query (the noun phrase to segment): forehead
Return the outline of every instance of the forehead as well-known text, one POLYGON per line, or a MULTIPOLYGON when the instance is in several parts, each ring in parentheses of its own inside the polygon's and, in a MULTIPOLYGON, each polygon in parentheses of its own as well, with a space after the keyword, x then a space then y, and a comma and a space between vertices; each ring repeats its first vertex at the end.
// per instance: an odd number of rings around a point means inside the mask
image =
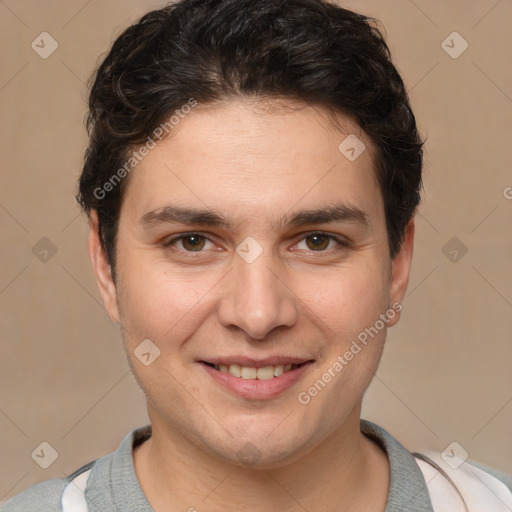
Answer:
POLYGON ((356 208, 380 213, 381 200, 374 169, 374 150, 370 140, 357 124, 350 119, 339 115, 334 120, 325 109, 296 103, 271 100, 265 102, 235 101, 210 105, 199 105, 180 120, 168 137, 157 143, 132 172, 123 203, 123 208, 142 215, 171 203, 177 206, 210 208, 242 218, 246 216, 272 222, 295 207, 321 208, 325 204, 339 204, 340 200, 356 208))

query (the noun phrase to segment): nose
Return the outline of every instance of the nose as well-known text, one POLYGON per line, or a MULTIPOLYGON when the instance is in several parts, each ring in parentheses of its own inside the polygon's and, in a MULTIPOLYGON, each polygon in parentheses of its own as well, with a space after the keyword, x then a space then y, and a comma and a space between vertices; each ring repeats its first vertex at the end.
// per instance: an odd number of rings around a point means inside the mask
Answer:
POLYGON ((262 340, 278 327, 292 327, 298 320, 297 300, 283 272, 280 264, 269 251, 264 251, 256 260, 249 263, 236 254, 234 258, 234 269, 226 276, 228 281, 225 285, 218 312, 219 321, 226 328, 236 327, 242 330, 253 339, 262 340), (280 270, 283 277, 278 276, 280 270))

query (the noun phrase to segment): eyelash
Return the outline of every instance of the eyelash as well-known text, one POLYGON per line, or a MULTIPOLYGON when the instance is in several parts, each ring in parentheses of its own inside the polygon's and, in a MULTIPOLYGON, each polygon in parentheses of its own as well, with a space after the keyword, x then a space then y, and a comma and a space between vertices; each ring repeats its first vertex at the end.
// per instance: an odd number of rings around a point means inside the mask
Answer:
MULTIPOLYGON (((338 247, 333 249, 328 249, 317 251, 310 250, 309 253, 312 254, 318 253, 320 254, 343 249, 349 248, 350 244, 347 240, 325 232, 319 231, 305 233, 303 236, 297 243, 304 240, 309 237, 317 235, 328 237, 331 241, 335 241, 338 245, 338 247)), ((179 241, 191 236, 196 235, 203 237, 206 241, 213 242, 209 237, 198 232, 189 232, 174 237, 162 244, 164 248, 171 248, 175 242, 179 241)), ((198 257, 206 251, 189 251, 181 249, 175 249, 180 253, 184 254, 188 257, 198 257)))

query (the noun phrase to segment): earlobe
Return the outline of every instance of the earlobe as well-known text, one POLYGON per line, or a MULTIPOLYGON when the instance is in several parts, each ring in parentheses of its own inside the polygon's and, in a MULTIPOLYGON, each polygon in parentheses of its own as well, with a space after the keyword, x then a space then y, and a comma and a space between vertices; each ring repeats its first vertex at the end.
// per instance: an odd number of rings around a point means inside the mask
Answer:
POLYGON ((99 233, 99 225, 96 211, 91 211, 89 218, 89 228, 88 251, 89 257, 95 274, 97 286, 106 311, 112 321, 119 323, 120 319, 117 301, 116 287, 112 275, 111 268, 106 254, 101 244, 99 233))
MULTIPOLYGON (((412 261, 414 239, 415 225, 414 218, 411 218, 405 230, 402 245, 392 262, 390 289, 389 301, 390 305, 395 304, 402 304, 407 289, 412 261)), ((396 315, 393 319, 388 322, 388 327, 390 327, 398 322, 400 315, 396 315)))

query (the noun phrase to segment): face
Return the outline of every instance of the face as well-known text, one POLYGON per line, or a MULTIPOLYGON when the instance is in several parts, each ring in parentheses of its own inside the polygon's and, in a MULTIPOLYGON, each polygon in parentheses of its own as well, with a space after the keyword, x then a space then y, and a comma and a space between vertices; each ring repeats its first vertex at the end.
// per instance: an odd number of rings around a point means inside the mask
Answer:
POLYGON ((409 224, 402 250, 390 260, 382 198, 375 177, 372 145, 360 128, 347 118, 340 117, 337 129, 322 109, 309 107, 289 108, 270 102, 265 107, 242 101, 227 104, 198 106, 182 120, 172 136, 158 143, 133 170, 121 208, 117 247, 117 280, 114 284, 98 240, 94 215, 91 224, 90 252, 104 303, 111 318, 121 323, 128 358, 136 377, 146 395, 154 432, 173 432, 191 445, 211 455, 238 464, 249 448, 258 454, 253 462, 262 467, 274 467, 301 456, 344 429, 358 427, 361 399, 379 363, 387 328, 397 322, 408 277, 412 246, 413 223, 409 224), (355 160, 347 158, 338 146, 351 133, 367 148, 355 160))

